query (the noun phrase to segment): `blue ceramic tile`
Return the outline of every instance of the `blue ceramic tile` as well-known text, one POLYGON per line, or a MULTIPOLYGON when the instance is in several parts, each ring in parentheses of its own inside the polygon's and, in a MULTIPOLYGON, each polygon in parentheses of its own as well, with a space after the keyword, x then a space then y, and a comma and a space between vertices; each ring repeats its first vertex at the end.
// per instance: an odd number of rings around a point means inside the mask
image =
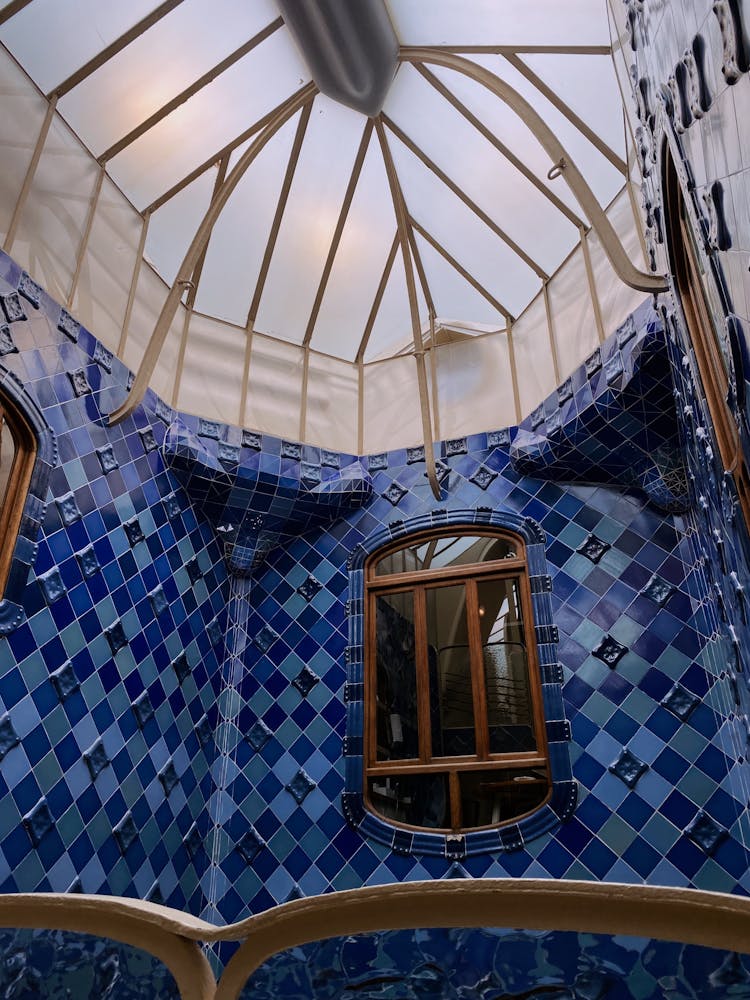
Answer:
POLYGON ((311 779, 304 769, 300 769, 286 786, 286 789, 293 797, 300 806, 306 797, 316 786, 316 782, 311 779))
POLYGON ((609 766, 609 770, 619 778, 631 789, 635 788, 640 778, 648 768, 646 764, 627 749, 623 748, 617 759, 609 766))

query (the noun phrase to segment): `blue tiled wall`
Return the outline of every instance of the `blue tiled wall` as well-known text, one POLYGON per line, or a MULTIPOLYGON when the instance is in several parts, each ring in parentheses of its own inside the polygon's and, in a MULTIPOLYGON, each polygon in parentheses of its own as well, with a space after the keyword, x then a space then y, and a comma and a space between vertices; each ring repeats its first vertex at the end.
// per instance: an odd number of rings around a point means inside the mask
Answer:
MULTIPOLYGON (((643 198, 648 217, 647 243, 657 269, 668 271, 662 180, 663 150, 668 146, 678 171, 701 264, 707 276, 708 302, 729 369, 729 401, 747 457, 750 453, 750 415, 747 385, 750 375, 750 273, 747 260, 750 247, 750 4, 745 0, 668 0, 658 3, 627 1, 616 9, 640 122, 636 135, 644 177, 643 198)), ((750 550, 731 477, 724 474, 692 350, 682 330, 680 309, 671 294, 660 301, 671 335, 676 409, 680 419, 693 503, 687 522, 686 540, 693 554, 692 592, 699 601, 699 620, 706 644, 706 654, 725 689, 722 705, 722 739, 729 755, 735 759, 734 782, 744 803, 750 800, 749 728, 750 698, 746 681, 750 667, 750 634, 745 596, 750 592, 750 550)), ((746 843, 750 843, 750 829, 746 813, 742 831, 746 843)))
POLYGON ((228 585, 219 547, 207 522, 196 515, 180 486, 167 473, 158 447, 167 428, 154 412, 155 398, 124 424, 109 429, 102 416, 122 394, 130 373, 5 257, 0 258, 0 363, 5 378, 17 377, 52 431, 58 458, 50 476, 36 549, 23 552, 33 564, 27 580, 12 576, 6 599, 23 607, 24 620, 0 639, 0 891, 77 891, 144 896, 198 912, 205 906, 200 880, 207 860, 201 844, 208 828, 205 805, 210 793, 218 672, 224 640, 228 585))

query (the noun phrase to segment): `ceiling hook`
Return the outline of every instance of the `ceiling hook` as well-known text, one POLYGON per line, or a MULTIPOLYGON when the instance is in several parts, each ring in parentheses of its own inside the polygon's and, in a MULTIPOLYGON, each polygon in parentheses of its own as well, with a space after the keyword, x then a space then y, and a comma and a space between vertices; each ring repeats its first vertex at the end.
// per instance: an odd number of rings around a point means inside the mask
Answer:
POLYGON ((547 172, 547 179, 551 181, 556 179, 561 176, 566 164, 564 157, 561 157, 553 167, 547 172))

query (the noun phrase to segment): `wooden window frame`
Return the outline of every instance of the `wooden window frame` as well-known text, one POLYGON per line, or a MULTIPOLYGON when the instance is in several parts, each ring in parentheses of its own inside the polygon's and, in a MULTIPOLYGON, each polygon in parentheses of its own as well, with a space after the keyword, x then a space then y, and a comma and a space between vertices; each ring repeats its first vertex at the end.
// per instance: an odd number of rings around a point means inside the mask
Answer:
POLYGON ((0 410, 4 423, 3 430, 10 433, 14 444, 14 457, 5 493, 0 499, 0 595, 4 595, 14 555, 15 544, 21 525, 26 500, 29 490, 37 454, 37 440, 31 427, 16 403, 4 393, 0 393, 0 410))
POLYGON ((514 532, 498 528, 481 528, 457 525, 408 535, 373 552, 365 562, 365 621, 364 802, 368 809, 392 826, 452 835, 507 826, 535 813, 551 800, 552 786, 540 672, 535 633, 525 540, 514 532), (477 583, 481 580, 517 580, 523 623, 523 632, 530 700, 537 751, 509 754, 490 753, 486 688, 481 654, 483 646, 479 623, 477 583), (427 655, 426 590, 461 583, 465 585, 476 748, 475 755, 432 758, 430 742, 429 670, 427 655), (377 761, 377 661, 376 598, 381 594, 414 593, 419 759, 377 761), (477 827, 461 826, 459 776, 462 772, 503 771, 530 768, 545 771, 547 793, 532 809, 504 818, 501 822, 477 827), (413 826, 379 813, 369 794, 369 778, 433 773, 447 774, 452 827, 439 829, 413 826), (416 545, 462 535, 512 541, 518 557, 441 568, 375 575, 375 567, 391 553, 416 545))
POLYGON ((663 187, 665 203, 666 237, 675 290, 694 352, 705 397, 717 442, 719 455, 724 471, 732 475, 746 526, 750 527, 750 475, 744 455, 737 425, 728 405, 729 380, 725 363, 707 301, 693 227, 689 219, 687 201, 681 186, 673 157, 668 145, 664 146, 663 157, 663 187))

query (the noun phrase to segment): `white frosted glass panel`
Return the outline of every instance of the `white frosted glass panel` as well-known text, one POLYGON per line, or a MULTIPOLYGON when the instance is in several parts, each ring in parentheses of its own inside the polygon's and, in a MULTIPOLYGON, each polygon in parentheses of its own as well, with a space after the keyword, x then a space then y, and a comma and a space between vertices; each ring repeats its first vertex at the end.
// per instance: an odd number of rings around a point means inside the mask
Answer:
POLYGON ((105 64, 61 100, 60 110, 97 155, 136 127, 279 15, 271 0, 253 0, 252 4, 237 0, 184 0, 177 7, 105 64))
POLYGON ((5 237, 46 112, 46 103, 8 54, 0 49, 0 92, 2 96, 2 128, 0 132, 0 161, 2 165, 0 172, 0 234, 5 237))
POLYGON ((309 363, 306 426, 304 437, 307 442, 352 454, 357 454, 358 391, 358 373, 356 367, 348 363, 311 354, 309 363))
POLYGON ((561 378, 565 378, 574 369, 594 350, 598 343, 598 336, 591 298, 589 292, 585 264, 580 246, 551 281, 549 287, 550 304, 556 340, 558 346, 561 378))
MULTIPOLYGON (((390 355, 413 348, 413 335, 409 302, 402 255, 398 248, 385 291, 381 300, 364 357, 365 361, 390 355)), ((415 274, 420 319, 423 333, 427 330, 428 312, 415 274)))
MULTIPOLYGON (((251 124, 283 101, 307 81, 308 73, 290 39, 284 32, 276 32, 244 58, 218 77, 112 160, 109 171, 139 209, 144 207, 249 128, 251 124)), ((143 86, 148 87, 148 80, 144 79, 143 86)))
POLYGON ((69 293, 99 167, 57 115, 51 125, 22 216, 13 250, 18 259, 28 260, 28 270, 56 300, 65 302, 69 293))
POLYGON ((610 146, 621 158, 625 159, 623 120, 618 84, 610 55, 532 54, 525 54, 522 59, 593 131, 597 137, 610 146))
POLYGON ((167 284, 173 283, 186 252, 209 205, 216 178, 216 168, 210 168, 151 215, 144 253, 167 284))
POLYGON ((443 439, 512 425, 516 423, 506 334, 493 334, 442 345, 437 349, 438 395, 440 418, 440 434, 443 439))
MULTIPOLYGON (((494 234, 410 152, 394 139, 390 144, 395 164, 410 213, 445 250, 513 314, 518 314, 538 290, 539 280, 526 264, 502 241, 494 234)), ((491 306, 483 307, 481 315, 465 315, 458 304, 451 301, 445 288, 438 287, 433 292, 437 310, 442 315, 458 316, 467 321, 490 322, 498 316, 491 306)))
POLYGON ((126 3, 104 3, 100 0, 34 0, 34 2, 15 15, 0 28, 0 38, 37 82, 42 91, 48 92, 158 6, 155 0, 130 0, 126 3))
POLYGON ((179 388, 178 405, 181 410, 233 424, 239 423, 240 404, 246 337, 244 331, 216 320, 194 313, 191 317, 179 388))
POLYGON ((517 374, 522 418, 528 415, 538 404, 555 389, 555 377, 543 296, 539 295, 513 326, 512 333, 517 374))
POLYGON ((389 0, 388 6, 400 41, 403 45, 484 44, 609 44, 605 3, 600 0, 577 0, 573 3, 562 4, 559 0, 501 0, 431 0, 428 8, 414 0, 389 0))
MULTIPOLYGON (((315 100, 268 275, 256 325, 259 330, 298 343, 302 342, 341 208, 365 122, 363 116, 322 96, 315 100)), ((371 142, 377 141, 373 133, 371 142)))
POLYGON ((254 333, 252 341, 246 412, 244 426, 295 441, 299 439, 302 383, 304 352, 299 347, 254 333))
MULTIPOLYGON (((595 284, 600 305, 605 335, 611 334, 644 299, 646 293, 631 288, 623 283, 617 276, 610 263, 597 236, 592 231, 588 238, 595 284)), ((640 265, 640 247, 638 239, 633 229, 633 218, 628 201, 627 193, 623 192, 612 207, 609 214, 612 221, 618 216, 621 224, 629 217, 631 224, 630 239, 625 242, 625 250, 636 264, 640 265)))
POLYGON ((443 321, 463 322, 481 324, 492 329, 505 328, 505 318, 448 262, 429 244, 418 235, 417 242, 429 283, 432 289, 438 318, 443 321))
POLYGON ((240 325, 244 327, 255 287, 299 119, 298 114, 281 130, 259 155, 232 195, 213 230, 199 286, 196 305, 199 310, 240 325))
MULTIPOLYGON (((400 71, 389 94, 385 110, 406 135, 468 196, 544 269, 550 274, 574 246, 578 236, 578 229, 469 122, 456 110, 411 66, 404 66, 400 71)), ((441 185, 443 198, 449 206, 456 197, 441 185)), ((432 212, 444 211, 444 200, 434 204, 432 212)), ((513 284, 513 274, 508 273, 508 283, 513 284)), ((522 265, 516 261, 515 270, 522 265)))
POLYGON ((412 357, 402 357, 367 366, 364 370, 364 453, 378 453, 391 449, 419 445, 422 441, 422 429, 415 361, 412 357))
MULTIPOLYGON (((141 267, 122 360, 134 371, 138 370, 168 291, 167 287, 151 267, 144 263, 141 267)), ((171 403, 185 311, 181 303, 165 340, 150 386, 166 403, 171 403)))
POLYGON ((142 227, 141 218, 109 179, 104 178, 92 225, 73 305, 73 311, 77 318, 110 349, 117 351, 142 227))
POLYGON ((396 222, 387 180, 377 137, 372 138, 339 246, 313 335, 312 345, 320 351, 353 360, 357 351, 396 230, 396 222))

